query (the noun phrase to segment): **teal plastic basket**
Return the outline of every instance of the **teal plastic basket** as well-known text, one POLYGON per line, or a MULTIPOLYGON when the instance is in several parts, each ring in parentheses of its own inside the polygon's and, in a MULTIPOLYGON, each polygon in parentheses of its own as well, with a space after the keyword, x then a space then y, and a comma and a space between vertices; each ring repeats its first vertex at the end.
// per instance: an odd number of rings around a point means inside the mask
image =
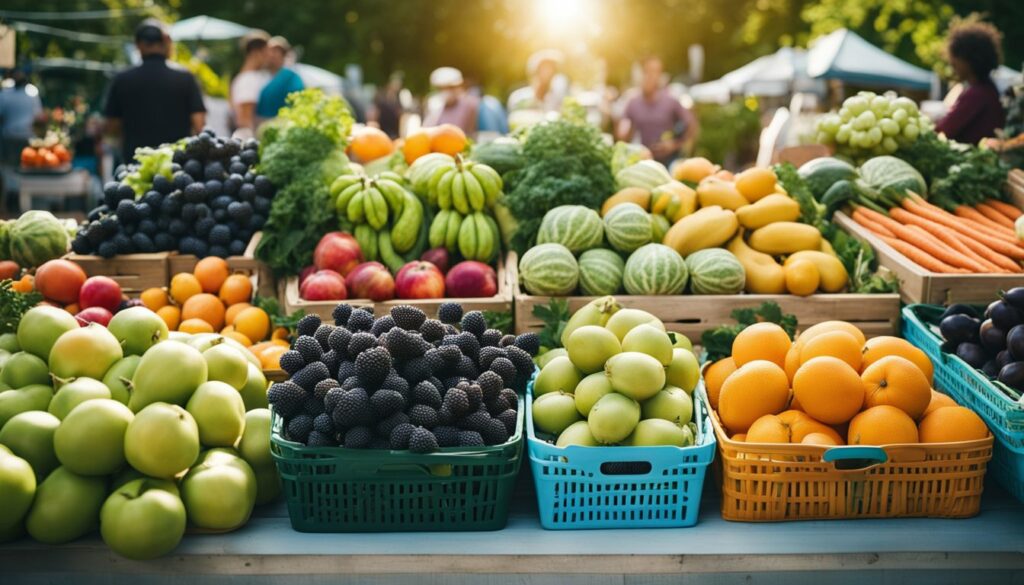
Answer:
POLYGON ((1024 406, 1008 394, 1009 390, 997 382, 993 381, 955 355, 941 352, 942 340, 933 328, 934 322, 942 312, 942 307, 930 305, 910 305, 902 309, 902 329, 904 337, 923 350, 932 360, 935 367, 935 383, 936 387, 981 416, 996 438, 989 470, 998 482, 1019 500, 1024 501, 1024 406))
POLYGON ((527 390, 526 424, 527 428, 527 448, 537 496, 541 526, 549 530, 630 528, 689 527, 697 523, 706 470, 714 458, 716 447, 714 433, 701 401, 694 398, 694 416, 697 426, 696 445, 684 448, 668 446, 650 447, 592 447, 572 446, 560 448, 537 437, 532 418, 532 380, 527 390))

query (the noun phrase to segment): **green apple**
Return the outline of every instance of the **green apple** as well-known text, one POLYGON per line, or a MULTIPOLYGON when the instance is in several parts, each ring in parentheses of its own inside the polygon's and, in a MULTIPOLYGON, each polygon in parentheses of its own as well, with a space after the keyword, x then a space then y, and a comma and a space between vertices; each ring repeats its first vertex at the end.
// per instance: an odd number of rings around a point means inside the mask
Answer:
POLYGON ((650 324, 641 324, 628 331, 622 341, 622 352, 638 352, 646 354, 658 360, 662 365, 666 366, 671 362, 673 350, 671 339, 664 329, 650 324))
POLYGON ((631 446, 673 446, 684 447, 692 445, 694 441, 693 433, 688 426, 681 426, 663 419, 646 419, 640 421, 633 432, 624 443, 631 446))
POLYGON ((665 368, 659 360, 647 354, 638 352, 624 352, 610 358, 604 367, 613 389, 617 392, 639 401, 646 400, 658 392, 665 386, 666 378, 665 368))
POLYGON ((576 387, 574 394, 575 405, 579 413, 585 417, 589 414, 590 410, 597 401, 606 394, 613 392, 610 380, 604 372, 600 371, 589 375, 582 379, 576 387))
POLYGON ((552 359, 544 366, 535 378, 533 390, 535 397, 552 392, 562 392, 571 393, 582 378, 582 373, 566 355, 552 359))
POLYGON ((18 346, 44 360, 48 359, 52 348, 57 339, 66 332, 79 329, 79 323, 73 315, 62 309, 47 305, 40 305, 31 309, 24 314, 19 322, 16 336, 18 346))
POLYGON ((696 357, 690 350, 679 348, 674 348, 672 352, 672 358, 666 370, 666 379, 668 384, 674 386, 681 388, 691 394, 696 387, 700 377, 700 366, 696 357))
POLYGON ((224 343, 213 346, 203 352, 203 356, 207 363, 208 369, 208 379, 224 382, 238 390, 244 386, 248 377, 248 367, 249 363, 239 350, 224 343))
POLYGON ((535 358, 536 365, 540 368, 544 368, 550 361, 557 357, 563 356, 568 357, 568 351, 564 348, 555 348, 544 353, 535 358))
MULTIPOLYGON (((18 342, 16 333, 5 333, 0 335, 0 349, 4 350, 12 354, 21 350, 22 348, 18 342)), ((23 316, 22 322, 24 322, 24 318, 23 316)))
POLYGON ((243 400, 237 389, 224 382, 211 380, 200 385, 189 400, 186 409, 195 420, 198 426, 201 445, 213 447, 233 447, 243 433, 245 424, 245 409, 243 400))
POLYGON ((217 448, 206 451, 183 479, 180 488, 189 521, 197 527, 216 530, 227 530, 237 528, 246 522, 255 504, 257 492, 256 478, 250 466, 231 449, 217 448))
POLYGON ((641 404, 643 419, 661 419, 673 422, 679 425, 684 425, 691 422, 693 411, 693 400, 687 392, 677 387, 667 386, 654 396, 641 404))
POLYGON ((30 463, 13 453, 3 445, 0 445, 0 511, 0 542, 5 542, 13 539, 20 535, 23 529, 23 520, 31 505, 37 489, 36 478, 30 463))
POLYGON ((49 385, 51 381, 49 369, 44 359, 25 351, 21 351, 12 354, 5 363, 3 369, 0 373, 0 379, 11 388, 21 388, 28 385, 37 384, 49 385))
POLYGON ((247 377, 246 382, 240 391, 246 410, 250 411, 254 409, 264 409, 269 408, 268 397, 267 399, 268 383, 266 378, 263 374, 261 368, 250 363, 247 366, 247 377))
POLYGON ((588 426, 594 438, 602 444, 612 444, 620 442, 630 435, 639 422, 641 411, 639 404, 634 400, 621 394, 613 392, 604 396, 591 408, 588 418, 588 426))
POLYGON ((28 461, 40 482, 55 468, 60 465, 54 450, 54 434, 61 421, 56 417, 44 411, 34 410, 20 413, 12 417, 0 430, 0 444, 5 445, 16 455, 28 461))
POLYGON ((92 531, 97 527, 100 509, 106 496, 106 482, 104 477, 92 477, 77 475, 63 467, 58 467, 38 486, 35 499, 26 519, 26 527, 30 536, 38 541, 49 544, 59 544, 72 541, 92 531))
POLYGON ((201 352, 203 352, 217 345, 224 345, 238 350, 245 359, 254 365, 261 366, 259 359, 250 351, 236 340, 229 338, 217 333, 202 333, 192 335, 185 339, 185 343, 201 352))
POLYGON ((153 403, 139 411, 129 425, 125 434, 125 456, 128 463, 140 472, 153 477, 170 479, 189 468, 197 460, 200 445, 198 425, 190 413, 180 406, 163 403, 153 403))
POLYGON ((111 399, 97 399, 87 401, 71 411, 61 423, 54 435, 54 449, 63 466, 69 470, 80 475, 95 476, 103 476, 111 474, 123 467, 126 461, 124 452, 125 436, 128 427, 134 416, 130 409, 123 404, 111 399))
POLYGON ((553 392, 537 397, 533 400, 532 413, 535 426, 540 430, 550 434, 557 435, 570 425, 580 419, 580 415, 576 408, 573 395, 561 392, 553 392))
POLYGON ((587 421, 581 420, 570 425, 559 434, 556 442, 556 446, 563 447, 574 445, 590 447, 600 445, 593 436, 589 428, 587 421))
POLYGON ((132 386, 131 381, 141 359, 139 355, 130 355, 125 357, 111 366, 105 374, 102 380, 103 384, 107 386, 110 391, 111 398, 127 405, 129 403, 132 390, 132 386))
POLYGON ((655 316, 648 312, 639 309, 625 308, 617 311, 609 318, 605 326, 621 340, 623 340, 626 334, 635 327, 644 324, 650 324, 664 330, 664 324, 655 316))
POLYGON ((681 348, 693 352, 693 346, 691 340, 684 334, 677 332, 667 332, 673 342, 673 348, 681 348))
MULTIPOLYGON (((126 466, 111 476, 109 484, 110 484, 110 490, 113 491, 133 480, 146 478, 146 476, 130 466, 126 466)), ((163 482, 168 480, 159 480, 163 482)), ((173 485, 173 482, 167 482, 173 485)))
POLYGON ((69 331, 60 336, 52 346, 48 361, 50 370, 55 377, 62 379, 85 377, 101 380, 109 368, 123 357, 123 351, 120 343, 106 327, 97 323, 91 323, 87 326, 69 331))
POLYGON ((181 540, 185 532, 187 516, 184 505, 178 496, 165 488, 166 480, 146 478, 131 481, 113 491, 103 504, 100 514, 100 532, 105 543, 117 553, 130 559, 141 560, 156 558, 171 552, 181 540))
POLYGON ((111 393, 108 387, 100 381, 86 377, 80 377, 60 387, 54 395, 48 407, 48 412, 62 420, 75 408, 84 402, 95 399, 111 399, 111 393))
POLYGON ((238 444, 238 451, 242 458, 254 468, 274 466, 274 461, 270 452, 271 416, 269 409, 255 409, 245 412, 244 431, 238 444))
POLYGON ((129 407, 137 413, 149 404, 160 402, 182 405, 186 404, 196 388, 208 379, 207 364, 201 352, 186 344, 166 341, 158 343, 143 355, 132 378, 132 389, 129 407))
POLYGON ((618 338, 611 332, 603 327, 595 325, 586 325, 576 329, 567 339, 566 347, 568 351, 568 357, 575 366, 585 374, 601 371, 609 358, 621 352, 622 347, 618 338))
POLYGON ((144 307, 132 307, 117 312, 110 321, 107 326, 109 330, 122 345, 125 355, 142 355, 155 344, 167 338, 168 334, 168 328, 164 320, 154 312, 144 307))
POLYGON ((50 386, 41 384, 32 384, 16 389, 12 389, 0 392, 0 428, 15 415, 24 412, 37 410, 45 411, 53 396, 53 391, 50 386))

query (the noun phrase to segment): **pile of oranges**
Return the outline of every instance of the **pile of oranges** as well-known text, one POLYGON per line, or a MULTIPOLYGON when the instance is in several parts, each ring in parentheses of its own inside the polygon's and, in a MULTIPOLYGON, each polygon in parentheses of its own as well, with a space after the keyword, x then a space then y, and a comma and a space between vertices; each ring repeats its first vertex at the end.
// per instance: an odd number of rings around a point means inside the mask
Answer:
POLYGON ((279 369, 279 358, 289 347, 286 328, 272 330, 270 317, 264 310, 251 304, 253 288, 248 275, 232 274, 225 260, 217 257, 207 257, 197 263, 192 273, 179 273, 172 278, 169 288, 151 288, 141 292, 140 299, 144 306, 157 313, 166 323, 170 330, 195 334, 217 332, 246 346, 260 359, 264 369, 279 369))
POLYGON ((713 363, 704 374, 708 398, 732 440, 754 443, 791 443, 821 445, 874 445, 957 442, 987 438, 988 429, 978 415, 932 388, 933 366, 926 354, 903 339, 887 336, 867 340, 858 328, 846 322, 830 321, 811 326, 793 341, 779 325, 762 323, 745 328, 734 340, 731 356, 713 363))
POLYGON ((71 154, 66 147, 59 143, 51 147, 38 147, 40 148, 27 147, 23 148, 20 155, 20 163, 23 168, 54 168, 70 162, 71 158, 71 154))

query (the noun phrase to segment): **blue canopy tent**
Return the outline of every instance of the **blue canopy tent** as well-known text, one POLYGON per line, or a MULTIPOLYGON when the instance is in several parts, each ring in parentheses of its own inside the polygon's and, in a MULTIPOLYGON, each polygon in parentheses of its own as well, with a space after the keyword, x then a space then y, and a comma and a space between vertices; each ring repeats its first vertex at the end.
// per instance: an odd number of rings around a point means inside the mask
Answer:
POLYGON ((814 41, 807 53, 807 73, 811 78, 822 79, 835 79, 853 84, 902 88, 920 90, 929 90, 935 87, 936 75, 932 72, 906 62, 873 45, 855 33, 845 28, 835 31, 814 41))

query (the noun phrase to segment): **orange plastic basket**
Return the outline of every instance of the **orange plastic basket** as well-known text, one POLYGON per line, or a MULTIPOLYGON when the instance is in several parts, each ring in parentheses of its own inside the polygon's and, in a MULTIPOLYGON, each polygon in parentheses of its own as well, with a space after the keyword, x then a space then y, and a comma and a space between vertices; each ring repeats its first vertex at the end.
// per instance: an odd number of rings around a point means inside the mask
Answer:
POLYGON ((921 517, 965 518, 978 514, 987 464, 992 455, 993 438, 953 443, 829 447, 787 444, 753 444, 730 440, 717 415, 708 404, 702 387, 699 394, 709 410, 721 456, 715 460, 722 487, 721 513, 724 519, 732 521, 759 522, 798 520, 921 517))

